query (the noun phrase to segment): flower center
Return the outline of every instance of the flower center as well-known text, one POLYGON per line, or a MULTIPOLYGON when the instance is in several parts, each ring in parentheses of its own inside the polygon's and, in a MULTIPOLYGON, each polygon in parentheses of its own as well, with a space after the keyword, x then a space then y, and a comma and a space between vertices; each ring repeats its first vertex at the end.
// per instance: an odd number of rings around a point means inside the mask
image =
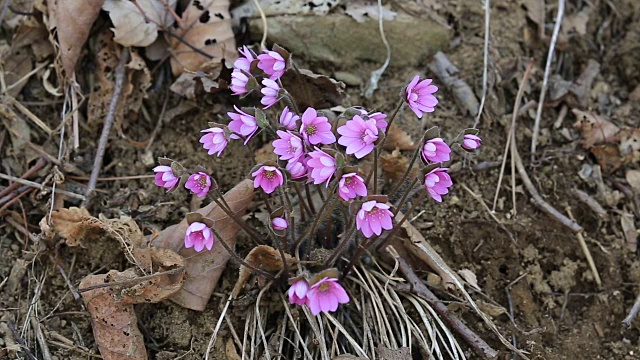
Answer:
POLYGON ((329 290, 330 286, 328 283, 323 283, 318 286, 318 290, 322 292, 325 292, 329 290))
POLYGON ((274 179, 275 175, 275 171, 264 171, 263 176, 265 178, 270 181, 272 181, 274 179))
POLYGON ((204 176, 200 176, 197 178, 198 186, 198 187, 203 188, 205 188, 207 185, 206 177, 204 176))
POLYGON ((350 177, 346 177, 348 178, 345 178, 345 184, 348 185, 354 180, 350 177))
POLYGON ((310 136, 315 134, 317 130, 316 126, 312 125, 311 126, 307 126, 305 129, 305 132, 310 136))

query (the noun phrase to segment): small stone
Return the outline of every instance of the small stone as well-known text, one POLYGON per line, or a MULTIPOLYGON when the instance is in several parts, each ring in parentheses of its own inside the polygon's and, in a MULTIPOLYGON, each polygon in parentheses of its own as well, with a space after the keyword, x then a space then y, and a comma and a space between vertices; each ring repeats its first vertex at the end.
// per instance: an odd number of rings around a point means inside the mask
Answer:
POLYGON ((12 243, 10 246, 11 250, 16 253, 20 251, 20 246, 17 244, 16 243, 12 243))
POLYGON ((362 83, 362 79, 358 76, 352 73, 343 71, 337 71, 333 74, 336 80, 344 82, 346 85, 351 86, 360 86, 362 83))

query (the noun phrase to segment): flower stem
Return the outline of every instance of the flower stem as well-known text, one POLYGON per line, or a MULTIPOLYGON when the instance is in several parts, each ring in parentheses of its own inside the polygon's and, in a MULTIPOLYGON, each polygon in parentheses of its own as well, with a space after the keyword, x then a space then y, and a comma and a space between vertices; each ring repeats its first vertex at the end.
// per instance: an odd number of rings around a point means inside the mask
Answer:
POLYGON ((374 152, 373 173, 373 192, 374 194, 378 194, 377 190, 378 180, 378 159, 379 155, 378 148, 379 147, 374 148, 374 152))
POLYGON ((389 120, 385 134, 385 136, 380 143, 379 146, 381 149, 384 144, 386 140, 387 136, 386 136, 389 132, 392 124, 396 117, 398 113, 404 104, 405 103, 404 99, 400 99, 389 120))
POLYGON ((400 209, 404 203, 409 194, 415 185, 418 181, 419 178, 416 177, 411 183, 405 192, 395 208, 396 209, 393 211, 394 217, 400 209))
POLYGON ((287 91, 283 89, 281 90, 284 90, 285 95, 280 99, 284 101, 285 105, 292 109, 296 114, 300 114, 299 109, 292 95, 287 91))
POLYGON ((304 222, 306 218, 306 213, 308 213, 311 217, 311 211, 308 207, 306 200, 303 196, 299 184, 296 182, 294 182, 294 186, 296 193, 297 193, 300 204, 300 209, 301 221, 304 222))
POLYGON ((262 270, 247 262, 242 258, 238 255, 235 252, 225 241, 216 230, 212 227, 211 229, 216 237, 228 253, 237 261, 242 265, 250 269, 256 273, 273 280, 274 276, 273 275, 263 270, 262 270))
POLYGON ((294 247, 296 247, 307 237, 314 232, 319 222, 323 220, 333 210, 333 206, 331 206, 327 209, 329 205, 333 200, 335 196, 335 192, 338 182, 337 181, 332 188, 329 196, 327 200, 323 204, 318 214, 316 214, 314 221, 311 227, 300 236, 294 243, 294 247))
POLYGON ((400 188, 410 173, 412 168, 416 161, 419 153, 420 153, 421 149, 419 146, 414 153, 410 162, 408 166, 401 179, 390 193, 390 196, 393 196, 400 188))
POLYGON ((377 235, 369 239, 365 239, 359 246, 355 253, 351 258, 347 266, 342 274, 342 278, 346 278, 355 265, 358 263, 360 258, 363 254, 380 236, 377 235))
POLYGON ((311 214, 312 216, 316 214, 315 206, 314 206, 312 198, 311 193, 310 187, 308 183, 305 183, 305 191, 308 203, 310 208, 311 214))
POLYGON ((412 205, 410 209, 405 213, 403 217, 394 227, 387 235, 385 239, 381 243, 376 246, 376 251, 380 251, 384 245, 385 245, 392 239, 395 234, 401 227, 403 223, 407 220, 410 215, 415 209, 417 205, 421 203, 427 193, 426 188, 423 188, 420 195, 416 201, 412 205))
POLYGON ((212 196, 217 205, 224 211, 226 215, 233 219, 240 228, 244 231, 259 245, 264 245, 264 242, 260 240, 260 239, 253 231, 248 224, 234 213, 228 205, 224 199, 222 195, 218 189, 216 189, 215 192, 218 196, 212 196), (224 203, 220 201, 221 198, 224 203))
POLYGON ((349 241, 353 236, 356 230, 355 221, 354 223, 347 233, 345 232, 341 241, 327 260, 325 261, 324 266, 326 268, 332 267, 335 262, 340 256, 344 250, 344 248, 349 241))

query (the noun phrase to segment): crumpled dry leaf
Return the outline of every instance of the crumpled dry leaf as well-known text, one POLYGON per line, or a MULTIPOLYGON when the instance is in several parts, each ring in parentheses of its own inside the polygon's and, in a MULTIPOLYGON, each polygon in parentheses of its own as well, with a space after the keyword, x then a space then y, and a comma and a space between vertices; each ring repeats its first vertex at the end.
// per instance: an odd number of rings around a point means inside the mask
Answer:
POLYGON ((619 137, 619 147, 620 153, 626 163, 631 163, 640 160, 640 129, 632 128, 620 130, 619 137))
POLYGON ((307 107, 319 108, 329 108, 341 104, 346 95, 344 91, 346 85, 342 82, 333 79, 327 76, 314 73, 310 70, 300 69, 300 76, 293 71, 287 71, 282 79, 283 85, 288 91, 294 94, 298 94, 301 96, 296 96, 297 105, 303 113, 307 107))
POLYGON ((157 12, 153 10, 156 8, 152 4, 152 0, 138 0, 137 4, 127 0, 106 0, 102 6, 102 9, 108 12, 113 25, 114 41, 126 47, 145 47, 153 43, 157 39, 159 29, 158 25, 162 23, 161 19, 156 19, 157 12))
POLYGON ((576 121, 573 126, 581 131, 582 140, 581 143, 584 148, 589 148, 594 145, 603 142, 610 142, 616 140, 616 136, 621 129, 609 121, 595 114, 576 109, 572 109, 573 114, 576 116, 576 121))
MULTIPOLYGON (((394 149, 391 153, 385 152, 381 154, 380 159, 380 163, 381 167, 384 172, 386 177, 395 182, 400 181, 403 175, 406 171, 409 165, 409 159, 401 153, 399 149, 394 149)), ((408 178, 412 179, 413 177, 417 176, 417 168, 413 167, 415 171, 409 174, 408 178)))
MULTIPOLYGON (((356 1, 352 0, 346 4, 345 13, 350 16, 355 20, 360 23, 364 23, 368 19, 378 20, 380 15, 379 14, 377 2, 373 1, 356 1)), ((397 13, 383 6, 382 9, 382 17, 384 21, 393 21, 397 13)))
MULTIPOLYGON (((398 234, 405 248, 420 259, 425 263, 442 278, 444 287, 448 289, 456 289, 456 283, 462 283, 461 279, 456 274, 446 263, 431 245, 423 236, 409 221, 405 221, 400 227, 404 230, 404 234, 398 234)), ((405 216, 400 211, 396 216, 400 219, 405 216)))
MULTIPOLYGON (((259 269, 270 273, 280 271, 283 267, 284 263, 279 251, 271 246, 264 245, 260 245, 253 248, 247 255, 244 260, 248 263, 259 269)), ((242 266, 241 266, 238 279, 231 294, 233 299, 237 298, 246 282, 252 274, 252 269, 242 266)), ((285 252, 285 259, 289 266, 296 264, 297 260, 285 252)))
POLYGON ((232 70, 226 66, 226 61, 223 60, 223 64, 217 64, 207 63, 202 66, 202 70, 194 72, 183 72, 170 87, 170 90, 189 99, 194 99, 205 94, 215 94, 220 91, 229 88, 232 70))
POLYGON ((397 148, 400 150, 412 150, 416 148, 416 143, 412 140, 411 136, 399 127, 392 124, 388 130, 383 148, 387 150, 393 150, 397 148))
POLYGON ((25 47, 20 48, 13 46, 7 50, 7 52, 0 55, 0 59, 3 64, 3 72, 5 81, 7 86, 13 86, 8 92, 10 96, 14 97, 18 96, 23 88, 27 83, 27 79, 23 78, 33 69, 32 57, 25 47))
POLYGON ((49 10, 49 30, 56 29, 60 52, 61 61, 67 77, 74 73, 75 66, 80 54, 82 47, 88 38, 92 26, 98 15, 105 0, 47 0, 47 6, 49 10))
POLYGON ((476 300, 476 303, 481 310, 492 317, 496 317, 503 314, 507 313, 507 311, 504 307, 480 300, 476 300))
POLYGON ((596 159, 596 160, 601 167, 602 171, 606 173, 612 173, 619 169, 623 164, 623 159, 620 154, 618 147, 614 145, 610 144, 594 145, 590 150, 596 159))
POLYGON ((272 144, 272 142, 268 142, 260 148, 258 149, 254 152, 254 156, 256 164, 262 164, 268 161, 277 161, 277 157, 274 153, 274 148, 272 144))
POLYGON ((635 219, 633 214, 629 213, 623 213, 621 217, 621 226, 625 239, 627 247, 631 252, 635 253, 637 249, 637 244, 638 232, 635 226, 635 219))
POLYGON ((174 75, 181 75, 185 70, 198 71, 202 65, 208 62, 219 64, 223 58, 231 63, 237 58, 235 38, 231 25, 231 17, 229 13, 229 0, 212 0, 208 1, 192 0, 182 14, 180 26, 175 32, 176 37, 171 39, 171 45, 174 55, 171 60, 171 65, 174 75), (209 55, 204 57, 203 53, 209 55))
POLYGON ((625 178, 627 182, 637 194, 640 194, 640 170, 627 170, 626 175, 625 173, 625 178))
POLYGON ((398 349, 390 349, 380 344, 376 349, 381 360, 412 360, 410 349, 407 347, 402 347, 398 349))
POLYGON ((134 304, 159 302, 177 292, 182 286, 185 274, 184 269, 184 258, 169 249, 147 248, 153 267, 153 275, 142 274, 135 268, 128 269, 123 272, 112 270, 105 274, 87 276, 80 282, 80 289, 95 287, 82 293, 83 300, 91 317, 94 336, 102 357, 106 360, 116 359, 147 360, 147 355, 143 336, 137 325, 137 319, 134 310, 134 304))
MULTIPOLYGON (((299 15, 312 14, 321 16, 326 14, 334 7, 340 3, 340 0, 259 0, 260 8, 266 16, 287 15, 299 15)), ((240 19, 244 17, 255 17, 260 15, 254 4, 253 0, 247 0, 244 4, 237 7, 232 10, 233 19, 239 24, 240 19)))
POLYGON ((51 213, 51 225, 48 224, 47 217, 43 217, 40 222, 40 227, 45 237, 52 238, 57 235, 65 239, 67 245, 72 247, 81 245, 83 240, 96 238, 103 233, 102 226, 95 218, 91 216, 86 208, 70 207, 72 208, 62 208, 51 213))
POLYGON ((475 273, 468 269, 462 269, 458 271, 458 273, 465 281, 467 283, 475 289, 479 291, 481 291, 481 289, 478 284, 477 281, 477 277, 475 273))
MULTIPOLYGON (((171 249, 177 252, 186 259, 186 268, 187 278, 181 290, 169 299, 186 308, 200 311, 204 310, 215 287, 231 255, 219 244, 215 244, 211 251, 196 252, 193 248, 184 248, 184 237, 188 224, 186 218, 178 224, 165 229, 155 238, 151 240, 151 246, 171 249)), ((197 211, 205 217, 213 220, 215 229, 231 249, 235 248, 236 235, 240 227, 224 213, 213 201, 212 203, 197 211)), ((242 216, 251 202, 254 194, 253 182, 249 180, 244 180, 228 192, 224 197, 234 213, 242 216)))
POLYGON ((571 14, 565 17, 562 22, 561 34, 566 37, 575 32, 579 35, 585 35, 587 31, 587 27, 593 7, 587 6, 580 11, 576 13, 571 14))

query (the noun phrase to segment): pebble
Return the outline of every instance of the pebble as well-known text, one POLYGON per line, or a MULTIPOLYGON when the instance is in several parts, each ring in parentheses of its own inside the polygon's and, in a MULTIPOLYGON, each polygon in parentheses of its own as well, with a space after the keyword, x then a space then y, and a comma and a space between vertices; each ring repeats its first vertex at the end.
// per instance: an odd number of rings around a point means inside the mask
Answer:
POLYGON ((351 86, 360 86, 362 83, 362 79, 358 76, 352 73, 344 71, 337 71, 333 74, 336 80, 344 82, 346 85, 351 86))

